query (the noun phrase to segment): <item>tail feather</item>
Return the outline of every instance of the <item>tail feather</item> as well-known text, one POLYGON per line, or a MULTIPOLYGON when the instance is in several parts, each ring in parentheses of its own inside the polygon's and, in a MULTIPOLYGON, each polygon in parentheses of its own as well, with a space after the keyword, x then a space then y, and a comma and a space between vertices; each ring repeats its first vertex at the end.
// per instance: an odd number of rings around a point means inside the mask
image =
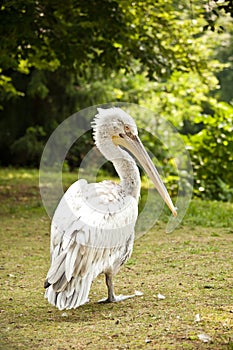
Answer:
POLYGON ((66 252, 62 252, 61 254, 57 256, 50 268, 47 275, 47 279, 48 283, 53 284, 57 282, 62 276, 65 270, 65 264, 66 256, 66 252))
POLYGON ((46 289, 51 285, 48 281, 48 279, 46 279, 44 283, 44 288, 46 289))
POLYGON ((79 246, 78 244, 74 244, 74 247, 68 251, 66 258, 65 268, 65 272, 67 281, 70 281, 73 275, 74 270, 76 261, 77 261, 79 246))
POLYGON ((54 290, 57 292, 59 292, 64 291, 68 283, 68 281, 67 281, 65 273, 63 273, 63 274, 59 280, 54 284, 53 285, 54 290))
POLYGON ((67 282, 66 288, 62 290, 57 290, 55 285, 50 285, 46 291, 45 296, 48 300, 48 302, 57 307, 59 310, 75 308, 88 302, 88 297, 91 286, 92 280, 92 276, 89 274, 83 278, 79 278, 75 281, 71 280, 69 283, 67 282))

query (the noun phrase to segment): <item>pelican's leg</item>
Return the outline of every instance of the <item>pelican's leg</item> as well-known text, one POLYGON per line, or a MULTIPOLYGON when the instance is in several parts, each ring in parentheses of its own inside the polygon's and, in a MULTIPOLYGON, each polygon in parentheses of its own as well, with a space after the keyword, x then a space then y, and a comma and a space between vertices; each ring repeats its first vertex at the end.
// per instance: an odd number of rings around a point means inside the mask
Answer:
POLYGON ((112 274, 105 274, 106 286, 107 284, 108 292, 108 299, 107 297, 106 302, 115 302, 116 300, 116 298, 114 294, 114 288, 112 278, 112 274))
POLYGON ((105 279, 108 291, 108 297, 107 299, 103 299, 99 300, 99 303, 109 303, 117 301, 114 293, 114 290, 112 278, 113 277, 112 274, 107 274, 107 272, 105 275, 105 279))
POLYGON ((123 295, 115 296, 114 291, 113 283, 112 278, 113 277, 112 274, 107 274, 106 272, 105 277, 106 283, 108 290, 108 297, 107 299, 103 299, 98 302, 103 303, 108 303, 122 301, 126 299, 131 298, 135 296, 136 296, 136 294, 130 295, 123 295))

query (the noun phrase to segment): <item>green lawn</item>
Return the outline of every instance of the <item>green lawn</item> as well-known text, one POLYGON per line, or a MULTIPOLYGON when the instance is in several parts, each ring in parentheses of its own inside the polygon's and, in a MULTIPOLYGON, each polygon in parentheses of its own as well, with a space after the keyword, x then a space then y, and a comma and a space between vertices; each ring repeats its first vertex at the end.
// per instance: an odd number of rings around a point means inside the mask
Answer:
MULTIPOLYGON (((115 279, 116 293, 131 294, 136 290, 143 292, 143 295, 119 303, 107 304, 98 304, 97 300, 107 295, 103 275, 93 283, 90 296, 90 303, 75 310, 67 311, 60 311, 48 304, 44 298, 43 284, 49 265, 49 231, 50 221, 41 205, 38 189, 38 175, 36 170, 27 170, 1 169, 0 174, 1 264, 1 332, 0 349, 50 349, 54 350, 79 349, 215 349, 233 349, 233 204, 227 203, 193 200, 182 224, 171 234, 165 234, 165 214, 151 231, 136 241, 132 257, 120 271, 115 279), (208 342, 198 339, 201 334, 208 335, 208 342), (165 299, 158 299, 158 293, 165 295, 165 299)), ((65 174, 64 179, 65 188, 75 179, 75 175, 65 174)))

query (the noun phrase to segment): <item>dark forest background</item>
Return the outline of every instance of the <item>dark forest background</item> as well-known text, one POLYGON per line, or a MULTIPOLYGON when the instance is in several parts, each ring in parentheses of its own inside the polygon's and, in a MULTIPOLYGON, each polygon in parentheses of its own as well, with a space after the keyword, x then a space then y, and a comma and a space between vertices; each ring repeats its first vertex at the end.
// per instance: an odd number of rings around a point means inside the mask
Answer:
MULTIPOLYGON (((1 34, 0 51, 0 166, 38 167, 45 143, 53 131, 61 122, 72 114, 91 105, 107 103, 112 101, 136 103, 149 109, 171 122, 181 134, 190 152, 195 175, 195 194, 201 197, 233 201, 233 45, 232 2, 219 3, 215 1, 158 1, 100 0, 86 1, 82 0, 54 1, 15 0, 2 2, 0 14, 0 30, 1 34)), ((91 134, 87 134, 82 146, 77 145, 72 148, 66 162, 67 168, 71 170, 79 166, 86 148, 92 143, 91 134)), ((151 140, 149 134, 144 136, 143 141, 166 167, 168 181, 172 181, 172 169, 169 165, 170 159, 166 159, 166 152, 157 152, 157 140, 151 140)), ((148 119, 148 125, 153 124, 153 120, 148 119)))

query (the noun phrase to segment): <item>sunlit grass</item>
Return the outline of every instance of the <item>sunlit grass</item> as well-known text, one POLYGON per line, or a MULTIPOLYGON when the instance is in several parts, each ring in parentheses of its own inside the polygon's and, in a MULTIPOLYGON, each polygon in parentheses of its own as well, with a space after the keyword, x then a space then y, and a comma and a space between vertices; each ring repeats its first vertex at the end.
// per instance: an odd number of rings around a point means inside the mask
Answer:
MULTIPOLYGON (((227 203, 193 200, 181 225, 171 234, 165 234, 166 211, 162 216, 156 226, 148 233, 136 241, 132 257, 115 277, 116 293, 130 294, 137 290, 143 292, 143 296, 113 304, 96 304, 98 300, 106 295, 104 279, 101 275, 93 284, 90 295, 90 303, 75 310, 61 312, 48 304, 44 297, 43 283, 49 266, 49 240, 50 222, 41 204, 38 188, 38 175, 36 170, 27 170, 1 169, 0 173, 1 189, 0 201, 1 281, 1 332, 0 349, 53 349, 145 349, 233 349, 232 319, 233 305, 232 285, 233 281, 232 261, 233 241, 232 218, 232 204, 227 203), (202 342, 198 336, 204 333, 212 339, 206 343, 202 342), (165 299, 158 299, 158 293, 165 295, 165 299), (195 321, 197 313, 200 317, 200 321, 195 321)), ((63 174, 64 185, 68 187, 75 180, 76 174, 63 174)))
POLYGON ((9 167, 10 168, 1 168, 0 171, 0 180, 1 185, 6 184, 13 181, 14 184, 26 183, 25 182, 26 179, 27 184, 38 184, 38 170, 36 169, 27 169, 21 168, 17 169, 9 167))
MULTIPOLYGON (((0 171, 0 198, 5 199, 0 202, 0 210, 5 213, 15 213, 35 209, 39 210, 39 212, 43 212, 42 204, 39 191, 39 173, 37 169, 26 169, 2 168, 0 171)), ((213 227, 226 228, 233 229, 233 203, 225 203, 218 201, 201 200, 197 198, 193 198, 189 205, 186 215, 182 221, 182 225, 213 227)), ((64 191, 74 182, 82 176, 78 174, 78 170, 74 172, 63 172, 62 177, 64 191)), ((144 201, 146 201, 148 181, 144 176, 142 179, 141 200, 140 206, 143 207, 144 201)), ((168 220, 169 211, 165 206, 163 212, 159 220, 163 222, 168 220)), ((101 181, 110 177, 105 174, 100 172, 96 181, 101 181)), ((153 215, 153 209, 150 214, 153 215)), ((118 181, 117 178, 112 180, 118 181)))

